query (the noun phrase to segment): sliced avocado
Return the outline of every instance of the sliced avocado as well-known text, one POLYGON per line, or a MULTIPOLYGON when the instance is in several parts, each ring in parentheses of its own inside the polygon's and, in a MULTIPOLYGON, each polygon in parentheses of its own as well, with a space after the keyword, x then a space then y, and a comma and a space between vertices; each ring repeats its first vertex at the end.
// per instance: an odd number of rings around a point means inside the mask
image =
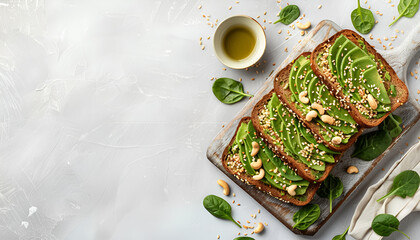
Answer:
POLYGON ((310 62, 307 58, 306 60, 301 66, 297 72, 296 76, 295 74, 295 79, 296 89, 295 89, 297 97, 297 100, 303 104, 299 99, 298 97, 300 92, 304 91, 301 89, 304 88, 304 80, 306 76, 310 69, 312 71, 310 66, 310 62))
POLYGON ((256 174, 254 169, 250 166, 250 161, 247 160, 246 151, 246 149, 244 143, 240 144, 242 143, 237 142, 239 149, 239 154, 240 160, 244 168, 249 175, 254 175, 256 174))
POLYGON ((363 77, 366 81, 365 86, 367 90, 371 93, 371 95, 381 103, 386 104, 390 104, 391 102, 388 96, 387 92, 380 76, 378 72, 376 67, 372 67, 367 70, 363 73, 363 77))
POLYGON ((340 152, 338 152, 331 150, 324 145, 323 144, 319 144, 316 140, 314 136, 306 131, 306 127, 305 129, 300 123, 299 128, 299 130, 303 137, 310 143, 316 144, 321 151, 325 151, 326 153, 333 154, 340 154, 340 152))
POLYGON ((308 86, 308 97, 311 103, 313 103, 317 102, 319 89, 321 87, 316 84, 320 81, 319 80, 317 77, 313 77, 308 86))
POLYGON ((345 55, 351 50, 357 47, 352 41, 348 40, 340 47, 340 48, 338 51, 336 56, 335 57, 336 61, 337 71, 339 75, 338 81, 343 88, 345 84, 344 81, 344 76, 341 75, 342 71, 343 72, 341 68, 341 64, 343 60, 345 55))
POLYGON ((292 67, 289 74, 289 88, 293 95, 295 99, 298 99, 298 95, 296 90, 296 86, 297 86, 295 81, 297 72, 303 63, 304 63, 308 60, 304 57, 302 56, 298 58, 292 66, 292 67))
POLYGON ((352 80, 351 69, 351 65, 354 60, 367 56, 367 54, 361 49, 357 47, 355 47, 346 54, 343 59, 340 67, 341 71, 340 73, 345 84, 343 92, 348 92, 350 88, 349 87, 348 82, 355 82, 352 80))
POLYGON ((275 155, 272 151, 268 150, 264 150, 264 151, 268 158, 270 158, 272 161, 277 167, 280 173, 281 171, 282 175, 282 176, 289 180, 294 181, 299 181, 304 179, 300 176, 292 169, 284 163, 281 159, 276 156, 275 155))
POLYGON ((348 111, 343 108, 341 108, 337 99, 333 97, 325 85, 323 85, 319 93, 319 98, 324 108, 327 108, 327 113, 335 118, 339 119, 346 122, 353 124, 356 124, 355 120, 354 120, 348 112, 348 111))
POLYGON ((341 46, 347 39, 344 35, 340 35, 336 40, 332 46, 330 47, 329 52, 328 59, 329 67, 331 71, 334 76, 338 77, 337 67, 336 66, 335 57, 338 52, 338 51, 341 46))

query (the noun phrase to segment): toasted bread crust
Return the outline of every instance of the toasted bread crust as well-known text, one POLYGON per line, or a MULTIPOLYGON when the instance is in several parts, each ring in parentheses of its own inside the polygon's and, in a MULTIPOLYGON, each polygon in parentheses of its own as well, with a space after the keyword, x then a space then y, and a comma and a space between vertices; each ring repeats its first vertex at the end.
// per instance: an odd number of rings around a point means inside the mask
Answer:
POLYGON ((281 70, 275 78, 274 83, 274 89, 279 98, 282 102, 286 104, 288 108, 295 112, 297 116, 304 125, 308 128, 310 128, 312 132, 320 138, 327 147, 335 151, 340 151, 340 152, 344 151, 350 147, 357 139, 362 133, 364 129, 359 127, 359 131, 352 136, 349 140, 347 144, 343 144, 338 147, 329 142, 324 139, 320 133, 321 127, 314 122, 305 121, 305 115, 292 103, 288 101, 289 97, 293 94, 292 93, 289 88, 285 89, 280 86, 281 82, 288 82, 290 73, 292 67, 294 62, 302 56, 306 57, 310 55, 310 52, 305 52, 300 55, 293 61, 287 65, 284 69, 281 70))
POLYGON ((330 81, 327 75, 320 69, 316 63, 316 59, 319 53, 324 51, 327 47, 328 44, 333 44, 340 35, 344 35, 350 40, 358 46, 360 47, 359 40, 363 41, 369 53, 375 55, 375 59, 380 59, 385 68, 389 73, 391 77, 391 81, 384 81, 385 88, 388 89, 392 83, 396 87, 397 95, 396 97, 389 96, 391 101, 391 111, 380 118, 376 119, 369 119, 365 117, 357 110, 356 106, 347 101, 343 101, 347 106, 350 113, 354 120, 363 127, 371 127, 378 126, 389 114, 400 106, 407 102, 409 93, 407 87, 401 79, 397 75, 393 69, 388 63, 362 36, 351 30, 345 29, 335 34, 325 41, 317 46, 311 54, 311 67, 313 71, 318 77, 328 88, 335 97, 341 100, 345 98, 343 91, 337 91, 339 88, 339 83, 330 81))
MULTIPOLYGON (((264 130, 260 123, 258 116, 270 99, 275 90, 273 90, 262 98, 254 107, 251 116, 252 121, 256 131, 260 136, 267 144, 270 149, 278 156, 281 156, 283 160, 289 164, 293 168, 297 170, 298 175, 309 181, 321 182, 324 181, 336 163, 326 163, 326 167, 324 173, 320 179, 316 180, 314 175, 311 173, 311 169, 304 164, 299 162, 277 147, 272 138, 268 135, 264 133, 264 130)), ((341 155, 337 155, 334 157, 337 163, 341 155)), ((289 108, 287 109, 293 114, 294 114, 289 108)), ((279 100, 284 103, 281 98, 279 100)), ((314 134, 316 138, 318 136, 314 134)))
POLYGON ((305 194, 307 199, 305 201, 301 201, 297 199, 285 192, 266 184, 262 183, 261 181, 255 180, 250 176, 244 173, 235 173, 232 169, 227 166, 227 160, 229 149, 232 145, 235 140, 236 135, 241 123, 247 123, 252 119, 249 117, 242 118, 237 127, 234 135, 230 143, 225 149, 223 153, 222 160, 222 164, 225 169, 231 174, 236 176, 240 180, 250 185, 254 185, 256 187, 260 190, 267 193, 276 198, 287 203, 291 203, 298 206, 303 206, 309 203, 313 198, 316 192, 320 185, 321 184, 316 184, 310 183, 305 194))

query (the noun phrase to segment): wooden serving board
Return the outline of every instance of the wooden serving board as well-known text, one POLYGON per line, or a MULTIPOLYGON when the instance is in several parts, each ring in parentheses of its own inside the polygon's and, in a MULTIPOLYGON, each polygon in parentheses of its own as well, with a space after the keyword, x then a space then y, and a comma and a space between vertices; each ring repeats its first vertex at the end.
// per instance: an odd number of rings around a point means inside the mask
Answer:
MULTIPOLYGON (((303 52, 311 51, 319 44, 324 41, 337 32, 341 30, 339 26, 333 22, 328 20, 324 20, 315 27, 293 50, 283 63, 274 71, 256 94, 244 107, 225 128, 221 130, 212 142, 207 151, 207 156, 210 161, 233 181, 243 189, 258 202, 268 211, 292 231, 298 234, 313 235, 320 229, 380 161, 387 158, 387 154, 393 147, 411 128, 420 118, 420 109, 417 103, 410 97, 408 102, 394 112, 402 118, 405 127, 399 137, 395 138, 390 147, 380 156, 372 161, 364 161, 350 157, 354 147, 352 147, 344 153, 338 164, 334 168, 331 174, 340 177, 344 186, 343 194, 333 202, 333 210, 331 214, 329 211, 329 200, 320 198, 316 195, 311 202, 319 205, 321 209, 321 215, 319 219, 305 231, 300 231, 292 227, 294 224, 293 219, 293 214, 301 208, 291 204, 285 203, 267 194, 261 194, 261 191, 254 187, 246 184, 242 182, 225 170, 222 165, 221 158, 224 150, 228 145, 235 132, 237 125, 242 117, 249 116, 255 104, 265 95, 273 89, 273 81, 278 72, 299 55, 303 52), (359 170, 359 174, 350 175, 345 172, 346 168, 351 165, 357 166, 359 170)), ((411 58, 420 47, 420 24, 407 38, 403 44, 392 51, 388 51, 382 54, 387 61, 394 69, 400 78, 405 81, 406 77, 406 68, 411 58)))

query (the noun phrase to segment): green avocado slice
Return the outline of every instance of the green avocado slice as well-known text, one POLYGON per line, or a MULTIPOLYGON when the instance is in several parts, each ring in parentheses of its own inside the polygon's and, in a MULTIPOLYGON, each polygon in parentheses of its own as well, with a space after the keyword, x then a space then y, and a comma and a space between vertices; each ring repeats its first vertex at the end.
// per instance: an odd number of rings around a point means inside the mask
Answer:
POLYGON ((325 85, 323 85, 319 93, 319 98, 324 108, 327 108, 327 113, 335 118, 352 124, 356 124, 355 120, 354 120, 348 112, 348 111, 343 108, 341 108, 337 99, 332 96, 325 85))
POLYGON ((363 77, 366 81, 364 85, 374 98, 378 100, 380 103, 385 104, 389 104, 391 103, 386 90, 382 81, 382 79, 379 74, 376 67, 373 67, 363 72, 363 77))
POLYGON ((354 80, 352 78, 351 72, 352 65, 351 65, 354 60, 362 57, 366 57, 367 55, 363 50, 358 47, 356 47, 351 50, 345 55, 340 67, 341 71, 340 73, 342 77, 345 84, 344 87, 343 92, 348 93, 350 88, 349 83, 350 81, 353 85, 354 84, 354 80))
POLYGON ((325 151, 326 153, 333 154, 340 154, 340 152, 338 152, 331 150, 324 145, 323 144, 319 144, 316 140, 314 136, 306 131, 306 127, 305 129, 300 123, 299 128, 299 130, 303 137, 310 143, 316 144, 321 151, 325 151))
POLYGON ((344 35, 340 35, 336 40, 329 50, 328 60, 330 71, 331 69, 332 74, 338 78, 338 74, 335 57, 337 55, 338 51, 341 46, 347 39, 344 35))
POLYGON ((307 60, 305 57, 302 56, 298 58, 292 66, 291 70, 289 74, 289 88, 296 100, 297 98, 298 100, 298 94, 296 90, 296 85, 297 87, 296 80, 296 76, 299 69, 307 60))
POLYGON ((301 90, 305 88, 304 85, 304 80, 306 76, 310 69, 312 71, 310 66, 310 62, 307 58, 306 60, 301 66, 297 72, 296 76, 295 74, 295 78, 296 90, 297 100, 303 104, 299 99, 299 97, 298 97, 300 92, 304 91, 305 90, 301 90))
POLYGON ((340 48, 337 53, 337 54, 335 57, 336 61, 337 71, 339 75, 339 82, 342 87, 345 87, 344 77, 342 74, 341 64, 344 59, 344 56, 351 50, 357 47, 352 41, 348 40, 340 47, 340 48))

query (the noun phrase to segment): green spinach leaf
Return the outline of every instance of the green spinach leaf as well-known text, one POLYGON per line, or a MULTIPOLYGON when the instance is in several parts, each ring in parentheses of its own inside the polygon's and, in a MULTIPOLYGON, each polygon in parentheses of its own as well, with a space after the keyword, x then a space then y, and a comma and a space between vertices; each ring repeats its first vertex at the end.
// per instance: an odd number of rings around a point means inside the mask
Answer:
POLYGON ((360 5, 360 0, 358 0, 358 8, 354 9, 351 14, 351 18, 353 25, 357 31, 358 31, 363 34, 365 34, 369 33, 374 26, 375 25, 375 21, 374 17, 372 13, 369 9, 362 8, 360 5))
POLYGON ((292 227, 300 230, 304 230, 308 228, 311 225, 319 218, 320 214, 320 209, 319 205, 315 204, 309 204, 303 207, 293 215, 293 220, 296 224, 292 227))
POLYGON ((414 16, 418 10, 419 8, 419 4, 420 0, 400 0, 400 2, 398 6, 398 11, 400 15, 388 26, 394 25, 393 24, 396 22, 402 17, 404 16, 410 18, 414 16))
POLYGON ((342 182, 340 178, 329 175, 322 183, 320 187, 317 191, 318 196, 322 198, 328 198, 330 202, 330 212, 332 212, 332 201, 342 195, 343 191, 343 186, 342 182))
POLYGON ((402 129, 400 126, 402 122, 402 120, 399 116, 391 114, 377 127, 380 129, 388 132, 392 139, 393 138, 397 137, 402 131, 402 129))
POLYGON ((393 182, 393 184, 389 192, 384 196, 377 200, 377 202, 379 202, 388 197, 392 195, 400 196, 400 197, 404 198, 407 196, 411 197, 415 194, 419 187, 420 183, 420 179, 419 175, 416 171, 408 170, 407 170, 402 172, 396 176, 393 182))
POLYGON ((346 240, 345 236, 346 236, 349 229, 349 227, 348 227, 343 234, 334 236, 332 240, 346 240))
POLYGON ((370 132, 359 137, 355 145, 355 149, 351 156, 352 157, 356 157, 363 160, 368 161, 373 160, 385 151, 390 145, 392 141, 392 138, 388 132, 383 130, 377 130, 379 131, 370 132))
POLYGON ((212 90, 217 99, 226 104, 232 104, 237 102, 241 100, 242 98, 247 97, 251 97, 254 95, 245 94, 243 90, 243 86, 242 83, 229 78, 220 78, 215 81, 213 85, 212 90))
POLYGON ((232 240, 256 240, 254 238, 248 237, 238 237, 234 239, 232 240))
POLYGON ((297 19, 300 15, 300 11, 298 6, 296 5, 288 5, 280 11, 279 16, 279 20, 273 23, 275 24, 279 22, 284 23, 282 24, 288 25, 290 24, 297 19))
POLYGON ((233 218, 231 215, 231 207, 228 202, 221 198, 217 196, 213 195, 209 195, 205 197, 203 201, 203 205, 209 213, 218 218, 229 220, 230 220, 235 223, 238 227, 242 228, 233 218))
POLYGON ((382 236, 389 236, 392 232, 397 231, 401 233, 407 237, 409 239, 410 239, 407 235, 398 229, 400 223, 398 219, 394 216, 389 214, 378 214, 374 219, 371 226, 374 232, 379 235, 382 236))

